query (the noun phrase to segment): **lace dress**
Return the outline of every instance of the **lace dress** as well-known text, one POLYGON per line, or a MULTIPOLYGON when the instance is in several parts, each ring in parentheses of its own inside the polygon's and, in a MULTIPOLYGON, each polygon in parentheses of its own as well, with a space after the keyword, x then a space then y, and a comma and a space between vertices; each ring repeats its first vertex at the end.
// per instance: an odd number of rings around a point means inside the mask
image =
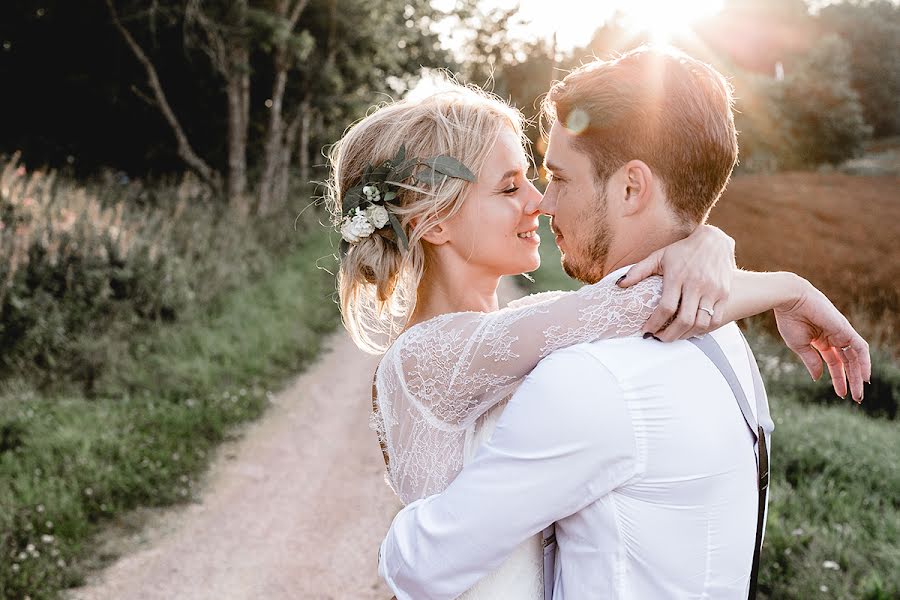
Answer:
MULTIPOLYGON (((514 301, 504 309, 488 313, 473 312, 447 313, 418 324, 401 334, 384 355, 375 376, 375 404, 371 422, 385 451, 387 482, 405 504, 444 490, 492 433, 506 403, 524 376, 543 358, 557 349, 593 340, 636 335, 659 302, 663 279, 654 276, 623 290, 610 277, 572 292, 545 292, 514 301)), ((524 599, 543 599, 541 537, 539 533, 521 544, 502 566, 464 594, 463 598, 524 599)))

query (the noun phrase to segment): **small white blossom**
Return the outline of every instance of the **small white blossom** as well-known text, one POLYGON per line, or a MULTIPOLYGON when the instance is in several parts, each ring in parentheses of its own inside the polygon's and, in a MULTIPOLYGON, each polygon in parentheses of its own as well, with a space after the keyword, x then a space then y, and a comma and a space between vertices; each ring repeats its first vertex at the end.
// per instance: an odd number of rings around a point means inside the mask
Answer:
POLYGON ((47 534, 43 534, 41 537, 42 542, 47 543, 52 543, 54 540, 54 536, 47 534))
POLYGON ((30 553, 34 551, 35 549, 35 548, 34 544, 29 543, 26 547, 26 551, 30 553))
POLYGON ((368 185, 363 187, 363 193, 369 201, 376 201, 380 200, 380 193, 376 186, 368 185))
POLYGON ((372 204, 366 209, 366 215, 369 221, 371 222, 375 229, 379 229, 383 227, 388 223, 389 219, 388 211, 383 206, 372 204))
POLYGON ((17 563, 13 563, 12 567, 11 567, 13 572, 18 572, 20 569, 20 565, 17 563))
POLYGON ((840 570, 840 567, 838 563, 834 561, 828 560, 827 560, 823 562, 822 567, 826 569, 838 571, 840 570))

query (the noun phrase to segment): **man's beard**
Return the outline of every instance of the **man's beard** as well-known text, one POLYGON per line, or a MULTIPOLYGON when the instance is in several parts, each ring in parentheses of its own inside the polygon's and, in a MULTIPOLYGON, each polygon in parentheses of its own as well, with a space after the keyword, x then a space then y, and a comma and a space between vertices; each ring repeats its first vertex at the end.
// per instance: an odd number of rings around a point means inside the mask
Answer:
POLYGON ((607 196, 604 190, 599 200, 599 210, 591 211, 585 219, 591 223, 585 227, 592 234, 583 247, 578 249, 576 261, 570 244, 569 252, 565 253, 561 260, 562 266, 567 275, 584 283, 588 284, 597 283, 602 277, 612 238, 607 217, 608 209, 607 196))

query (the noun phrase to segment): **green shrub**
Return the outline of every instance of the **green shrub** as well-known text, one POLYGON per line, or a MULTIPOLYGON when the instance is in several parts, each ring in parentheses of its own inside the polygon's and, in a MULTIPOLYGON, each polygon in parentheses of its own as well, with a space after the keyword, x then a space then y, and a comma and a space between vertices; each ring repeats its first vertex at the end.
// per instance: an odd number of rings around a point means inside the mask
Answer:
POLYGON ((332 276, 318 267, 319 259, 333 251, 327 232, 323 229, 306 235, 304 243, 283 259, 273 260, 271 268, 259 278, 219 298, 215 305, 191 313, 191 318, 177 323, 160 323, 121 345, 98 384, 95 397, 38 393, 27 384, 12 379, 0 386, 0 544, 0 598, 56 598, 64 588, 82 583, 85 571, 97 566, 98 558, 93 536, 105 522, 137 507, 169 505, 190 500, 195 493, 195 483, 208 464, 208 455, 238 424, 258 417, 268 405, 270 393, 317 355, 322 337, 339 323, 332 276))
POLYGON ((205 310, 218 295, 270 269, 273 260, 291 250, 298 233, 292 227, 296 213, 285 211, 268 218, 248 221, 217 205, 190 179, 147 187, 140 182, 97 181, 83 186, 60 180, 54 173, 28 172, 14 156, 0 172, 0 347, 0 380, 11 376, 28 377, 48 388, 76 384, 90 394, 126 341, 156 323, 183 320, 194 310, 205 310))

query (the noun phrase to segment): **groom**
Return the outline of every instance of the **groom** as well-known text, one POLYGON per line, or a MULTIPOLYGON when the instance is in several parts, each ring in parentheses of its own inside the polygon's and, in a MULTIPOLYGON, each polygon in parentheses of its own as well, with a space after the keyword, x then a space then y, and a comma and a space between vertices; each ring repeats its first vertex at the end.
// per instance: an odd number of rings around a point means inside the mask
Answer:
MULTIPOLYGON (((535 368, 508 403, 492 437, 443 493, 408 505, 397 515, 381 548, 380 572, 400 599, 455 598, 500 565, 516 546, 555 522, 559 551, 554 574, 553 599, 610 598, 656 599, 690 597, 747 598, 757 532, 759 505, 757 456, 773 427, 753 359, 733 322, 705 336, 707 349, 686 340, 669 344, 637 337, 582 344, 552 353, 535 368), (719 348, 719 365, 710 359, 709 344, 719 348), (747 417, 735 398, 743 395, 750 413, 747 417)), ((623 277, 631 265, 686 235, 703 222, 727 183, 738 155, 730 86, 718 72, 697 60, 665 50, 641 49, 607 62, 598 61, 575 70, 550 90, 543 109, 553 122, 544 163, 551 177, 539 210, 549 215, 567 274, 586 282, 623 277)), ((704 319, 714 318, 719 308, 699 300, 704 319)))

